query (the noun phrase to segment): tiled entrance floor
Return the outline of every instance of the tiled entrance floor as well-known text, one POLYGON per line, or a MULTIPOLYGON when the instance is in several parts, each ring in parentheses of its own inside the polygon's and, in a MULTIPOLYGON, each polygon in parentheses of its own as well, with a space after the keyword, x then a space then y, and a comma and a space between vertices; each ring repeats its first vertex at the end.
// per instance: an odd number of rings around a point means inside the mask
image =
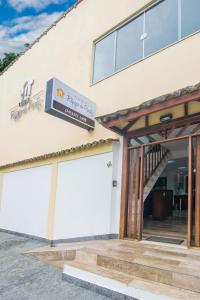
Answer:
POLYGON ((150 218, 146 218, 144 219, 143 230, 143 238, 144 240, 149 238, 153 236, 160 237, 162 237, 174 239, 178 239, 183 240, 182 246, 187 246, 187 218, 183 215, 187 212, 182 212, 183 216, 176 216, 172 216, 167 219, 161 221, 157 220, 153 220, 150 218))

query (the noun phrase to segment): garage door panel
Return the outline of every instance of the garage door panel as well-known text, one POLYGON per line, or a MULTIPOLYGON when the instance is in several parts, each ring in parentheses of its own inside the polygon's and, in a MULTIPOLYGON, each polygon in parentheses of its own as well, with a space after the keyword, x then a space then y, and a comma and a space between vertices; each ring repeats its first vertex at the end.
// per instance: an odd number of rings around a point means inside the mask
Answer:
POLYGON ((42 237, 46 237, 46 233, 48 214, 49 199, 50 195, 51 173, 51 165, 46 166, 22 170, 5 174, 3 180, 2 202, 0 212, 0 228, 42 237))
POLYGON ((112 167, 107 163, 112 162, 112 153, 108 153, 99 155, 61 163, 58 166, 58 183, 56 204, 55 221, 54 239, 61 239, 106 234, 110 234, 111 203, 112 181, 112 167))

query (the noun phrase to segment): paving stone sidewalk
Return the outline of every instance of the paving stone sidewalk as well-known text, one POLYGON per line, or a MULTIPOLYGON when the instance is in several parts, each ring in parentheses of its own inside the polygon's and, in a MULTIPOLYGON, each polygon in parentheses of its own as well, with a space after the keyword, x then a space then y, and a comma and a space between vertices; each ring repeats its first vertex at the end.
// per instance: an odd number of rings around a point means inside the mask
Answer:
POLYGON ((43 262, 36 260, 33 258, 22 255, 23 252, 46 245, 44 242, 0 232, 0 300, 74 300, 108 300, 109 298, 101 296, 92 292, 62 281, 62 273, 60 269, 50 266, 43 262))

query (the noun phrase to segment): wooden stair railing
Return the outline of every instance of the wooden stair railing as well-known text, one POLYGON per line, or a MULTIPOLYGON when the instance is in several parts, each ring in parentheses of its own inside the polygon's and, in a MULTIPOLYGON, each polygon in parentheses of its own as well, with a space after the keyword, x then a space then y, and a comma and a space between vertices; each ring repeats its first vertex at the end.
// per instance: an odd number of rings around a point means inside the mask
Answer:
POLYGON ((154 145, 145 153, 144 158, 144 186, 145 186, 158 167, 159 165, 166 156, 168 152, 168 149, 158 144, 159 145, 154 145))

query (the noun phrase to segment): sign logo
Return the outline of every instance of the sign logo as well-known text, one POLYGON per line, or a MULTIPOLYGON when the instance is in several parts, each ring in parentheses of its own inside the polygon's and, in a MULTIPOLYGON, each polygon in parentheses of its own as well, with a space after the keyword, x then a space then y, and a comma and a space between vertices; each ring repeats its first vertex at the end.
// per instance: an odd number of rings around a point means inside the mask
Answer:
POLYGON ((69 122, 73 124, 88 130, 94 129, 95 125, 96 108, 96 104, 70 87, 59 80, 54 78, 47 82, 46 97, 45 112, 69 122))
POLYGON ((26 98, 31 96, 32 90, 32 86, 34 82, 34 80, 30 78, 26 79, 26 80, 21 91, 22 100, 25 100, 26 98))
POLYGON ((65 96, 64 90, 63 89, 59 87, 59 88, 56 89, 57 93, 57 96, 61 97, 63 100, 65 96))
POLYGON ((34 109, 36 108, 39 110, 41 108, 41 104, 43 96, 43 92, 39 92, 39 93, 33 96, 32 95, 32 87, 34 83, 34 80, 31 78, 27 78, 22 86, 20 93, 21 97, 21 98, 17 105, 11 109, 10 115, 12 120, 17 120, 21 118, 22 114, 27 113, 30 109, 34 109))

